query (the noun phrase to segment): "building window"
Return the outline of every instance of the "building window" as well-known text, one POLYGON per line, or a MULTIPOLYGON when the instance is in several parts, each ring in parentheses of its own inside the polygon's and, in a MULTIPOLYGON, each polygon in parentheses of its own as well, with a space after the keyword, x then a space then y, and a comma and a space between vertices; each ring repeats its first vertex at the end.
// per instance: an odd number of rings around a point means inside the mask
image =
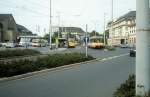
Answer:
POLYGON ((128 27, 124 28, 127 30, 128 30, 128 27))
POLYGON ((130 38, 130 43, 132 43, 132 38, 130 38))

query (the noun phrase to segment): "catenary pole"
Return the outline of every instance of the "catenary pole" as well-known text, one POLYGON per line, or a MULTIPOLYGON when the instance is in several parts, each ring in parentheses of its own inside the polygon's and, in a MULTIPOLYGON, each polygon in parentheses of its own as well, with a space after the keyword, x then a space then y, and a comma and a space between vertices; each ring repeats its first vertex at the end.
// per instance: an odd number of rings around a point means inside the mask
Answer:
POLYGON ((52 49, 52 38, 51 40, 52 36, 51 38, 52 34, 52 0, 50 0, 50 17, 49 30, 49 41, 50 49, 52 49))
POLYGON ((136 95, 140 95, 142 96, 146 94, 150 91, 150 17, 149 19, 150 15, 149 4, 149 0, 136 0, 137 2, 136 7, 137 5, 136 20, 136 29, 137 27, 136 37, 137 41, 136 42, 136 95))

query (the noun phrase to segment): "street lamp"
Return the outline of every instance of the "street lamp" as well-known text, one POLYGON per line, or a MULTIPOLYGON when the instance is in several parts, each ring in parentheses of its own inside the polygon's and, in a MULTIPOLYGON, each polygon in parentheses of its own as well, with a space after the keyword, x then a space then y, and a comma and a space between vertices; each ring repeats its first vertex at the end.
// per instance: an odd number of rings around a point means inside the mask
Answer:
POLYGON ((52 41, 51 37, 52 33, 52 1, 50 0, 50 16, 49 29, 49 41, 50 49, 52 49, 52 41))

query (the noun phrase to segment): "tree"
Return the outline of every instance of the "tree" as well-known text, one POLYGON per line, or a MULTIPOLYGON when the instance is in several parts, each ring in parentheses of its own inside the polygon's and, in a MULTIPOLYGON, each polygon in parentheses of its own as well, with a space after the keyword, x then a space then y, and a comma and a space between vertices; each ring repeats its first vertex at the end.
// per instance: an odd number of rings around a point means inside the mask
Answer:
MULTIPOLYGON (((54 32, 54 34, 52 36, 52 43, 55 43, 55 39, 58 38, 58 32, 54 32)), ((50 34, 45 34, 44 37, 49 43, 50 36, 48 35, 50 34)))
POLYGON ((90 33, 90 37, 95 36, 100 36, 100 34, 94 30, 90 33))
POLYGON ((109 37, 109 30, 105 30, 107 31, 103 32, 103 37, 105 32, 105 39, 106 45, 108 43, 107 40, 109 37))

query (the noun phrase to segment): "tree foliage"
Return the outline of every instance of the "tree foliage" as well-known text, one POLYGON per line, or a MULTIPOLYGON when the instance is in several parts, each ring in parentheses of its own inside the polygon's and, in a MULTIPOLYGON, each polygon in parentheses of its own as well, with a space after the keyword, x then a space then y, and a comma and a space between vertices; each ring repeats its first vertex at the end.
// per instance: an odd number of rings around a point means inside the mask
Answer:
POLYGON ((90 37, 95 36, 100 36, 100 34, 94 30, 90 33, 90 37))
MULTIPOLYGON (((58 38, 58 32, 54 32, 52 36, 52 43, 55 43, 55 39, 58 38)), ((49 34, 45 34, 44 37, 49 43, 50 37, 50 35, 49 34)))

